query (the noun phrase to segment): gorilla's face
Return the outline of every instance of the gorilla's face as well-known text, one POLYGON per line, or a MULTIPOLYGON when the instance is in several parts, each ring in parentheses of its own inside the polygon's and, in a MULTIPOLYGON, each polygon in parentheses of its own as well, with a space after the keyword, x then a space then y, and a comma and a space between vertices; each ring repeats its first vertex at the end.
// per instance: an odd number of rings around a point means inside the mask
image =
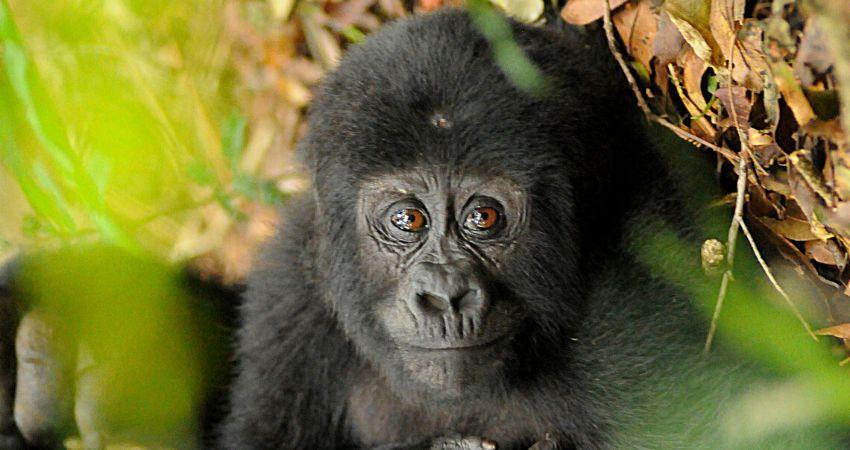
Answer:
POLYGON ((300 146, 311 170, 317 207, 317 287, 347 336, 371 368, 381 372, 397 394, 413 401, 427 395, 461 399, 506 391, 553 367, 569 341, 570 331, 583 312, 579 264, 584 244, 582 240, 597 190, 607 175, 606 162, 612 134, 598 128, 622 109, 583 106, 584 92, 608 92, 603 89, 589 90, 595 65, 568 67, 549 63, 583 51, 582 46, 564 46, 557 34, 531 28, 516 34, 516 40, 546 51, 531 54, 551 78, 545 95, 532 95, 516 88, 493 60, 490 45, 460 13, 436 29, 409 22, 385 28, 382 41, 370 40, 351 49, 337 71, 328 77, 311 108, 309 132, 300 146), (408 36, 433 33, 440 37, 426 43, 408 36))
POLYGON ((382 334, 394 344, 406 376, 447 396, 459 396, 497 387, 505 380, 505 362, 514 356, 514 339, 521 329, 525 312, 522 300, 515 297, 504 278, 504 270, 521 238, 527 231, 529 208, 528 196, 519 186, 500 176, 479 176, 423 169, 390 174, 369 180, 361 187, 358 209, 358 235, 360 239, 360 254, 376 286, 386 286, 384 292, 376 292, 372 311, 382 334))

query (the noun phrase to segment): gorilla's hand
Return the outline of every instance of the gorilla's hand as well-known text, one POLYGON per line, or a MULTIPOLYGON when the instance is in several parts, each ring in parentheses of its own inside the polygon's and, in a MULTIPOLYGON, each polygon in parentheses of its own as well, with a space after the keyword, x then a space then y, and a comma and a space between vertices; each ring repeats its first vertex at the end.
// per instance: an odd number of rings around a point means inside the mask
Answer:
POLYGON ((558 450, 561 448, 558 443, 551 435, 547 433, 544 437, 533 444, 528 450, 558 450))
POLYGON ((445 437, 436 439, 431 445, 430 450, 496 450, 497 446, 493 441, 477 437, 445 437))

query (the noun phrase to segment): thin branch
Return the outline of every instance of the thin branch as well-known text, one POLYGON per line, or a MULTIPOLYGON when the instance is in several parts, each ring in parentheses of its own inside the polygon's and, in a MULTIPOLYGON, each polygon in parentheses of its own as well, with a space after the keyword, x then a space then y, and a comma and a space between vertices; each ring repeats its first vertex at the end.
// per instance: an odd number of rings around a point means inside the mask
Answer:
POLYGON ((692 144, 698 144, 711 149, 720 154, 729 161, 735 163, 738 159, 738 155, 726 148, 710 143, 688 131, 682 129, 665 118, 655 114, 651 109, 644 98, 636 81, 622 55, 616 47, 616 40, 614 36, 611 15, 610 0, 601 0, 604 2, 603 15, 603 25, 609 49, 620 67, 627 80, 639 107, 650 121, 655 122, 671 130, 681 138, 692 144))
POLYGON ((730 162, 734 163, 738 161, 739 158, 737 154, 726 148, 710 143, 687 131, 682 129, 664 118, 653 114, 649 114, 648 119, 661 125, 671 130, 683 139, 694 145, 698 144, 711 149, 720 154, 730 162))
POLYGON ((748 158, 748 153, 742 152, 739 157, 737 169, 738 177, 735 209, 732 221, 727 236, 727 255, 726 259, 727 267, 723 274, 721 285, 704 348, 704 352, 709 353, 716 330, 720 312, 722 308, 729 282, 732 277, 732 269, 734 261, 735 247, 738 229, 743 213, 743 208, 747 182, 748 158))
POLYGON ((752 236, 742 218, 738 218, 738 222, 752 249, 761 267, 775 289, 783 298, 792 310, 794 314, 801 323, 809 335, 817 342, 819 340, 810 326, 787 294, 778 283, 773 274, 760 253, 752 236))
MULTIPOLYGON (((742 217, 747 181, 747 158, 749 154, 743 134, 739 127, 733 89, 731 89, 732 83, 730 75, 728 81, 730 102, 732 106, 731 111, 732 120, 742 146, 737 169, 738 176, 735 209, 732 221, 727 236, 727 267, 724 272, 722 281, 704 348, 706 354, 710 351, 725 297, 729 281, 733 276, 732 272, 734 265, 734 256, 738 227, 743 224, 742 217)), ((733 57, 730 53, 728 60, 728 69, 731 74, 733 57)), ((735 39, 733 35, 729 53, 733 52, 735 39)), ((734 29, 734 24, 730 24, 730 28, 734 29)))
POLYGON ((601 0, 604 2, 603 15, 603 26, 606 36, 609 48, 622 70, 627 79, 630 86, 633 91, 640 109, 648 116, 653 116, 654 114, 649 107, 642 95, 639 88, 624 59, 616 47, 616 41, 614 37, 612 24, 610 0, 601 0))

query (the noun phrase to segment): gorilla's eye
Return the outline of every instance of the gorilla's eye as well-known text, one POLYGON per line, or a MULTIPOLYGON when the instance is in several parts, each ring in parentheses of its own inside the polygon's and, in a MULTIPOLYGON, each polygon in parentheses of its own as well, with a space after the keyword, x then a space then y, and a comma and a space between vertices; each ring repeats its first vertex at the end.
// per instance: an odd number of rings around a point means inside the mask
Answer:
POLYGON ((492 229, 497 224, 499 217, 499 213, 495 208, 489 207, 478 207, 469 212, 469 213, 466 217, 464 223, 465 228, 475 231, 484 231, 492 229))
POLYGON ((403 231, 410 232, 417 232, 421 231, 427 227, 427 221, 425 215, 421 210, 414 208, 406 208, 394 211, 391 215, 390 220, 395 227, 403 231))

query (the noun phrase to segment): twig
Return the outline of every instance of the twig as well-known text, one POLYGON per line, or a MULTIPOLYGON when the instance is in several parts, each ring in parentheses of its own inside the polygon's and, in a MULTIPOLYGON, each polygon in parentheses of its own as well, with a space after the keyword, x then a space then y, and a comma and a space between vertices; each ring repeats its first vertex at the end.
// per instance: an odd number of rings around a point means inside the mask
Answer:
POLYGON ((751 234, 742 218, 738 218, 738 222, 752 249, 761 267, 775 289, 783 298, 792 310, 795 315, 810 336, 817 342, 818 338, 814 333, 810 326, 787 294, 778 283, 773 274, 761 255, 751 234))
POLYGON ((687 131, 682 129, 664 118, 651 113, 647 118, 671 130, 683 139, 694 145, 698 144, 711 149, 720 154, 730 162, 734 163, 738 161, 739 158, 737 154, 726 148, 710 143, 687 131))
POLYGON ((644 98, 636 81, 622 55, 616 47, 616 41, 614 36, 611 15, 610 0, 600 0, 604 2, 603 15, 603 25, 609 49, 620 67, 627 80, 639 107, 643 112, 648 120, 655 122, 671 130, 681 138, 693 144, 696 143, 711 149, 720 154, 729 161, 735 163, 738 159, 738 155, 726 148, 710 143, 688 131, 682 129, 665 118, 654 113, 649 106, 644 98))
POLYGON ((727 267, 723 274, 721 285, 704 348, 704 352, 709 353, 716 330, 720 312, 722 308, 729 282, 732 277, 732 269, 734 261, 735 245, 737 237, 738 227, 741 222, 742 215, 747 182, 747 171, 748 153, 742 152, 739 157, 737 169, 738 177, 735 209, 732 221, 727 236, 727 255, 726 259, 727 267))
POLYGON ((630 86, 633 91, 640 109, 648 116, 653 116, 654 114, 649 107, 642 95, 633 76, 630 71, 624 59, 616 47, 616 42, 614 38, 612 21, 611 16, 611 11, 610 0, 601 0, 604 2, 603 15, 603 26, 606 36, 608 45, 611 52, 620 66, 627 79, 630 86))

